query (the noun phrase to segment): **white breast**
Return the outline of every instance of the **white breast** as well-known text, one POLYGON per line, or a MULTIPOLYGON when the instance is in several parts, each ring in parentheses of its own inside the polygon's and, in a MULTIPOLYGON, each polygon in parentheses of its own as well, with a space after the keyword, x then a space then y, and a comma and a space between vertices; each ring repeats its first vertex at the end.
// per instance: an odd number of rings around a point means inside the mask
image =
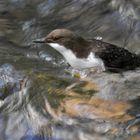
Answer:
POLYGON ((69 49, 68 49, 63 46, 56 43, 49 43, 49 45, 55 49, 63 55, 66 60, 73 68, 78 69, 94 68, 98 70, 103 71, 105 70, 105 67, 103 62, 100 58, 96 58, 93 52, 91 52, 87 58, 77 58, 73 52, 69 49))

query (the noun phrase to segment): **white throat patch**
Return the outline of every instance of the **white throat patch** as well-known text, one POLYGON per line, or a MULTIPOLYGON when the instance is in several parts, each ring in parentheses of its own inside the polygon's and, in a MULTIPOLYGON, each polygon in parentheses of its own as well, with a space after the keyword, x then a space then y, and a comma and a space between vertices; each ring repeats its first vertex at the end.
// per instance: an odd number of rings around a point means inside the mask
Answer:
POLYGON ((100 58, 96 58, 93 52, 91 52, 87 58, 77 58, 75 54, 69 49, 65 48, 64 46, 60 45, 57 43, 48 43, 52 48, 56 49, 59 53, 63 55, 63 56, 66 60, 73 68, 78 69, 94 68, 100 71, 104 71, 105 69, 104 63, 103 62, 100 58))

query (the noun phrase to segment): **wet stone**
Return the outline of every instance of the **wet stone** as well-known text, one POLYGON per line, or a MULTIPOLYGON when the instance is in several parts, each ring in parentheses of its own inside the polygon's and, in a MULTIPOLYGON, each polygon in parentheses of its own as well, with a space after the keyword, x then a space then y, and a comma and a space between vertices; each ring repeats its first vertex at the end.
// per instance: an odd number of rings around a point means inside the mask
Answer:
POLYGON ((21 81, 23 77, 22 73, 20 73, 17 71, 15 69, 11 64, 3 64, 2 66, 1 64, 0 71, 0 99, 3 100, 10 95, 11 95, 16 92, 20 90, 20 81, 21 81))

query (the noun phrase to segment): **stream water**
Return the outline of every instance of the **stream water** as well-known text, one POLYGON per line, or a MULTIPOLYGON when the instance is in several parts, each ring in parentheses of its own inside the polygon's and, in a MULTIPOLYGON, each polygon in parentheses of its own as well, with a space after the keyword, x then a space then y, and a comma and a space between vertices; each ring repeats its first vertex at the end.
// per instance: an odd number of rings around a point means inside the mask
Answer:
POLYGON ((140 69, 118 73, 105 72, 92 74, 83 79, 79 79, 79 73, 72 76, 71 69, 59 53, 48 46, 40 44, 38 45, 32 43, 35 39, 44 37, 51 31, 57 28, 67 28, 81 35, 85 38, 92 38, 101 37, 103 41, 108 42, 126 48, 132 52, 140 55, 140 4, 139 0, 52 0, 0 0, 0 140, 87 140, 138 140, 140 136, 140 98, 140 69))

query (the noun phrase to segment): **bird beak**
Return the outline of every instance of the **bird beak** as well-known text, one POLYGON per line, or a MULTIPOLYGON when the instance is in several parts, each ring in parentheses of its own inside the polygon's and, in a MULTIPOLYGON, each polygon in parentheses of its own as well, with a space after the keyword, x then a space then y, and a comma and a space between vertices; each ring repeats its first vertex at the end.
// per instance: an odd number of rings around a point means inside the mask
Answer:
POLYGON ((46 38, 41 38, 39 39, 33 40, 34 43, 46 43, 46 38))

